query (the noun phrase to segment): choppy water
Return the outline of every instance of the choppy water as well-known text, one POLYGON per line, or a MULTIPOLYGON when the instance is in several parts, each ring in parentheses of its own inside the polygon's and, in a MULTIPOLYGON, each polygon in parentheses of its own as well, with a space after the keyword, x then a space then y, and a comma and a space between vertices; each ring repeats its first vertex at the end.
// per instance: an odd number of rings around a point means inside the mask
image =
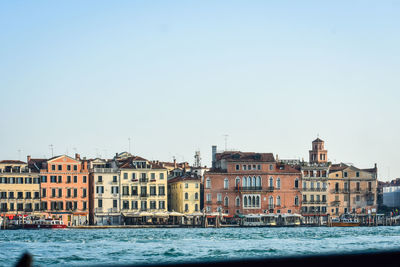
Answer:
POLYGON ((377 251, 393 249, 400 249, 400 227, 322 228, 231 228, 215 229, 211 228, 191 229, 184 228, 172 229, 108 229, 86 230, 71 229, 59 230, 16 230, 0 231, 0 266, 12 266, 25 250, 33 254, 36 266, 62 265, 129 264, 151 264, 163 262, 184 262, 221 260, 243 258, 325 254, 330 253, 347 253, 353 251, 377 251))

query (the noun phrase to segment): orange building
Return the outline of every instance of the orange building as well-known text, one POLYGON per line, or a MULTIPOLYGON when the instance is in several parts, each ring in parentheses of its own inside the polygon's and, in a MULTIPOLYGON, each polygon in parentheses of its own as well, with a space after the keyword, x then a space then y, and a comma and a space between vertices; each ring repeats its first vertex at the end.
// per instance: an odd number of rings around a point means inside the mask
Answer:
POLYGON ((57 156, 46 161, 40 170, 41 188, 41 209, 46 212, 52 217, 57 218, 61 217, 64 223, 70 226, 76 225, 80 225, 88 223, 89 207, 89 174, 87 161, 81 161, 79 154, 76 154, 75 159, 65 155, 57 156))

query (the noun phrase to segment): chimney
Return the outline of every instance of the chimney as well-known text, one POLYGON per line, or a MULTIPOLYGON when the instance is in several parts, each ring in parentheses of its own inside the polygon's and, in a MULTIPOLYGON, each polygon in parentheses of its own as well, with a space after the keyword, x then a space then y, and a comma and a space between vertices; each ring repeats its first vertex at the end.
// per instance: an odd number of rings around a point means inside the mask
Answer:
POLYGON ((80 160, 80 155, 77 153, 75 153, 75 158, 76 160, 80 160))
POLYGON ((31 159, 31 156, 29 154, 27 157, 27 163, 29 163, 31 159))
POLYGON ((215 168, 216 160, 217 147, 218 146, 214 145, 212 147, 212 168, 215 168))
POLYGON ((174 168, 177 168, 176 159, 174 158, 173 164, 174 162, 174 168))

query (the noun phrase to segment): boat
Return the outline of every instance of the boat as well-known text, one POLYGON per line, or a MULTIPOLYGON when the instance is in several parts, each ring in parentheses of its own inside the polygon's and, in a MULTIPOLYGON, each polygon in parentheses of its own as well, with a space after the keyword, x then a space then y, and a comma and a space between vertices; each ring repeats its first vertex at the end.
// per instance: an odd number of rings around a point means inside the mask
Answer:
POLYGON ((256 227, 271 226, 275 226, 277 225, 276 220, 277 216, 274 214, 246 214, 248 215, 243 215, 241 223, 241 226, 248 227, 256 227))
POLYGON ((331 222, 331 226, 334 227, 355 227, 360 226, 360 221, 352 216, 347 214, 348 215, 342 215, 341 217, 337 218, 332 218, 331 222))
POLYGON ((63 229, 67 227, 67 225, 63 223, 64 222, 60 219, 54 219, 50 218, 46 219, 40 219, 27 217, 23 219, 22 221, 20 217, 19 219, 10 221, 9 229, 63 229))

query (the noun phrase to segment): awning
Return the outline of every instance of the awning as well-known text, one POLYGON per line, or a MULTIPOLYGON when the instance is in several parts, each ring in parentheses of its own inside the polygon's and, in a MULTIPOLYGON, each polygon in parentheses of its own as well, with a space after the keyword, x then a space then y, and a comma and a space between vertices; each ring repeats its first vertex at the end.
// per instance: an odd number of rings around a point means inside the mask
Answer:
POLYGON ((172 211, 174 212, 169 212, 168 215, 171 216, 184 216, 184 214, 178 212, 172 211))
POLYGON ((198 213, 194 212, 196 213, 186 214, 185 215, 185 216, 190 217, 199 216, 203 216, 203 213, 197 212, 198 213))
POLYGON ((165 212, 154 212, 152 213, 154 217, 169 217, 169 214, 165 212))

